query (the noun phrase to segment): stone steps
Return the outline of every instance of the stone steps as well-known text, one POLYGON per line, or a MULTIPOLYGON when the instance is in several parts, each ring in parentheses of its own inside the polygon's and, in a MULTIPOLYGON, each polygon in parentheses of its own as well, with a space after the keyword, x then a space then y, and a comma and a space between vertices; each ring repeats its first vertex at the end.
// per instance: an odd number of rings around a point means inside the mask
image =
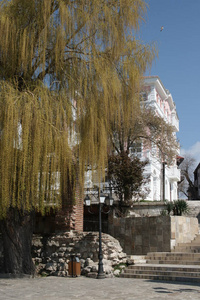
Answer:
POLYGON ((161 264, 186 265, 200 265, 200 253, 185 253, 179 252, 181 253, 175 252, 168 252, 170 253, 164 252, 158 252, 154 253, 148 253, 146 257, 146 263, 155 264, 161 264))
POLYGON ((171 266, 173 265, 148 264, 139 264, 137 265, 129 266, 128 268, 124 269, 124 271, 120 276, 120 277, 125 278, 136 278, 153 280, 170 281, 195 282, 199 282, 200 284, 200 266, 194 266, 196 265, 190 266, 184 265, 176 266, 178 265, 171 266))
POLYGON ((182 251, 189 253, 193 252, 194 253, 200 253, 200 246, 195 246, 195 245, 193 246, 176 246, 176 249, 173 249, 172 252, 184 252, 182 251))
POLYGON ((128 271, 136 270, 139 271, 143 270, 147 271, 152 272, 152 270, 161 271, 173 272, 173 271, 180 272, 195 272, 200 274, 200 266, 192 265, 188 266, 184 265, 172 265, 168 264, 164 266, 160 266, 160 264, 139 264, 137 265, 133 265, 129 266, 128 271))
POLYGON ((200 253, 200 238, 198 234, 198 238, 194 239, 191 243, 180 243, 173 248, 175 249, 172 249, 172 252, 181 252, 196 253, 200 253))
POLYGON ((128 262, 128 264, 139 264, 137 263, 141 264, 144 263, 142 264, 146 263, 146 256, 144 255, 129 255, 127 260, 128 262))
POLYGON ((182 261, 184 262, 179 261, 175 261, 171 260, 173 261, 168 260, 164 261, 160 260, 147 260, 146 263, 149 264, 167 264, 180 265, 184 264, 185 265, 191 265, 191 263, 195 265, 199 265, 200 267, 200 262, 198 261, 182 261))
POLYGON ((162 252, 151 252, 146 255, 146 263, 140 264, 137 263, 126 268, 120 276, 126 278, 139 278, 153 280, 175 281, 192 282, 200 282, 200 253, 194 253, 162 252))
POLYGON ((180 243, 173 248, 175 249, 172 249, 172 252, 187 252, 200 253, 200 234, 199 234, 189 243, 180 243))
POLYGON ((195 239, 189 243, 183 243, 179 244, 170 252, 151 252, 146 255, 146 264, 141 264, 137 263, 126 268, 120 276, 125 278, 139 278, 153 280, 173 281, 192 282, 196 282, 200 283, 200 235, 197 235, 195 239))
POLYGON ((145 256, 147 257, 154 256, 152 257, 157 257, 159 256, 164 257, 168 256, 166 257, 185 257, 183 256, 189 257, 193 257, 198 258, 196 257, 200 258, 200 254, 198 253, 194 253, 190 252, 192 253, 178 252, 150 252, 145 256))
POLYGON ((183 262, 187 261, 190 262, 199 262, 200 264, 200 253, 182 252, 157 252, 155 253, 148 253, 146 257, 146 262, 158 261, 167 262, 174 262, 178 264, 180 263, 183 264, 183 262))

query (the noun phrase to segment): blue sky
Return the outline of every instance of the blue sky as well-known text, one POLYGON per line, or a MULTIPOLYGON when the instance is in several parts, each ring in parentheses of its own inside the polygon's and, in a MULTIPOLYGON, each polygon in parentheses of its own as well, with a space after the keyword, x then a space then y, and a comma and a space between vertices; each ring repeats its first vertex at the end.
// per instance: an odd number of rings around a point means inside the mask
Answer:
POLYGON ((182 154, 189 153, 195 157, 198 162, 200 162, 200 73, 200 0, 146 0, 149 6, 147 10, 145 23, 141 25, 139 33, 139 38, 146 43, 156 42, 159 53, 157 58, 153 64, 151 72, 146 75, 158 75, 165 86, 170 92, 176 105, 178 115, 180 123, 180 131, 177 136, 180 142, 182 154), (163 32, 160 31, 161 26, 164 26, 163 32))

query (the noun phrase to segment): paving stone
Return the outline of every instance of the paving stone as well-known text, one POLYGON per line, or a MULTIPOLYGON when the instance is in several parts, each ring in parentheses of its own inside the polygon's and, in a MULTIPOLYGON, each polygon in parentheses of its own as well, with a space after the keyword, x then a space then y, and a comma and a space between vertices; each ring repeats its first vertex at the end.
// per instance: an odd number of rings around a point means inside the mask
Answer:
POLYGON ((27 300, 25 299, 34 300, 78 300, 125 300, 164 299, 183 300, 185 299, 200 300, 200 286, 189 282, 185 283, 177 282, 170 282, 170 283, 140 279, 114 278, 109 278, 98 280, 99 279, 87 278, 82 276, 75 278, 68 277, 64 278, 50 276, 52 277, 40 278, 35 278, 27 279, 29 278, 17 279, 0 279, 0 300, 27 300))

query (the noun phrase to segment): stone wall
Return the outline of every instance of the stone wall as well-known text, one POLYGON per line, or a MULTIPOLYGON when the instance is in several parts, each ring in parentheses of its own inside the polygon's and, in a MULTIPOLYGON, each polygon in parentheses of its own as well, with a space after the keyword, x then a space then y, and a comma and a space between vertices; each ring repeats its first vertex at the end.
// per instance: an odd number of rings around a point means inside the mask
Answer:
POLYGON ((183 241, 187 242, 193 239, 198 232, 198 220, 195 218, 182 217, 164 216, 159 216, 155 217, 138 217, 118 218, 114 218, 110 220, 109 227, 109 233, 117 239, 120 243, 124 251, 129 255, 144 255, 150 252, 166 252, 171 251, 172 247, 177 243, 183 241))
POLYGON ((134 202, 132 206, 131 211, 132 211, 137 214, 141 216, 158 216, 160 215, 162 210, 165 209, 165 203, 161 201, 154 201, 152 202, 134 202))
POLYGON ((195 237, 199 232, 198 218, 194 217, 176 216, 172 216, 170 217, 171 221, 171 249, 176 245, 179 243, 187 243, 194 239, 195 237))
MULTIPOLYGON (((134 202, 131 211, 141 216, 160 216, 162 210, 166 209, 165 203, 161 201, 156 201, 152 202, 134 202)), ((193 201, 186 200, 189 207, 189 211, 187 214, 188 217, 195 217, 199 220, 198 221, 200 225, 200 201, 193 200, 193 201)))
POLYGON ((199 225, 200 223, 200 201, 193 200, 195 201, 187 201, 189 207, 189 211, 187 215, 188 216, 192 217, 196 217, 198 219, 199 225))
MULTIPOLYGON (((48 236, 34 235, 33 240, 33 259, 37 268, 37 272, 44 275, 67 276, 68 274, 68 266, 72 255, 76 256, 80 260, 81 266, 81 275, 87 275, 96 276, 98 268, 98 250, 99 244, 98 242, 99 238, 97 232, 75 232, 71 231, 65 233, 48 236)), ((128 258, 126 254, 123 251, 118 241, 108 234, 102 234, 102 244, 104 271, 107 277, 111 277, 114 271, 114 267, 122 263, 126 263, 128 258)))

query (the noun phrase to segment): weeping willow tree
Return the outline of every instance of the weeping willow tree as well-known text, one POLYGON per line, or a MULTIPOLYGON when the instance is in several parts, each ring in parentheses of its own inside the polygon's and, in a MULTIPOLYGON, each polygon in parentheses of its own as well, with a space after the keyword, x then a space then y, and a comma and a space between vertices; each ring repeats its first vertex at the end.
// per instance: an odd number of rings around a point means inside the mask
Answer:
POLYGON ((141 76, 137 63, 141 66, 141 71, 151 59, 153 50, 148 46, 145 51, 139 51, 139 42, 136 42, 133 36, 144 16, 146 9, 146 3, 142 0, 14 0, 0 2, 0 164, 0 214, 4 243, 5 271, 12 273, 33 273, 31 254, 32 215, 35 210, 45 213, 51 207, 61 207, 63 201, 72 201, 67 196, 78 173, 79 183, 83 184, 85 167, 89 165, 97 169, 102 176, 107 162, 108 137, 111 131, 110 123, 114 122, 120 124, 120 113, 123 105, 133 114, 135 109, 129 100, 125 104, 120 96, 122 89, 122 79, 119 71, 116 67, 116 63, 122 56, 125 65, 129 67, 129 82, 132 87, 138 87, 141 76), (137 58, 134 63, 133 56, 137 58))

